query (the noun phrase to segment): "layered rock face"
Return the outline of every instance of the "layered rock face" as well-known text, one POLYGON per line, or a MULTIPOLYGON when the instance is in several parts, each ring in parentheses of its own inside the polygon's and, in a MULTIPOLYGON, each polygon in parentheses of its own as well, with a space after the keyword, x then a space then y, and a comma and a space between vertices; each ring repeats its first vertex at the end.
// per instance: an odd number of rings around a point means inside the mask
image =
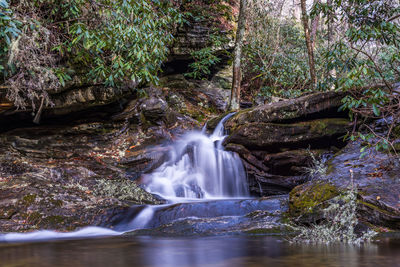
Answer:
POLYGON ((133 96, 116 103, 75 113, 67 116, 57 116, 50 119, 44 118, 41 125, 35 125, 30 122, 16 121, 12 122, 11 117, 4 114, 0 117, 5 122, 0 132, 0 232, 28 231, 35 229, 44 229, 71 230, 77 227, 88 225, 106 225, 124 212, 133 204, 156 204, 163 201, 141 189, 138 183, 142 174, 150 172, 161 164, 167 151, 162 144, 172 140, 186 131, 200 127, 209 114, 208 109, 217 110, 216 100, 212 98, 213 94, 196 94, 189 96, 176 89, 146 88, 146 97, 137 98, 133 96), (193 103, 206 103, 210 106, 206 108, 193 103))
MULTIPOLYGON (((338 111, 343 95, 335 92, 328 92, 304 96, 297 99, 284 101, 260 106, 239 112, 226 123, 229 135, 225 141, 227 149, 237 152, 242 158, 248 173, 248 178, 251 191, 256 195, 270 195, 287 193, 296 186, 303 183, 309 178, 306 170, 312 163, 312 154, 319 156, 336 151, 344 145, 341 138, 347 133, 350 124, 346 114, 342 114, 338 111)), ((214 126, 217 119, 209 123, 210 128, 214 126)))

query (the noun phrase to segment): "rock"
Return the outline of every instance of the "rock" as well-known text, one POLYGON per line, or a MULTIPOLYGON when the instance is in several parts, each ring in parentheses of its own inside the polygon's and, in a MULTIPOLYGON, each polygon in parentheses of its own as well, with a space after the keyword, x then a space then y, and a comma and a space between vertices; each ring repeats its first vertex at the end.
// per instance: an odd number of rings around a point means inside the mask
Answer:
POLYGON ((132 203, 161 203, 150 194, 144 191, 131 181, 123 168, 116 167, 115 163, 118 159, 117 150, 109 136, 120 130, 111 125, 96 123, 88 123, 72 126, 38 126, 30 128, 17 129, 0 135, 0 232, 17 231, 25 231, 42 228, 62 230, 71 230, 77 227, 105 222, 114 215, 128 209, 132 203))
POLYGON ((320 118, 324 118, 325 116, 334 117, 339 115, 338 109, 341 105, 341 101, 344 96, 344 93, 331 91, 327 92, 316 93, 293 99, 267 104, 250 109, 241 111, 235 116, 227 122, 226 126, 228 129, 236 127, 239 125, 251 123, 278 123, 293 120, 298 121, 302 119, 311 119, 316 117, 320 118))
POLYGON ((142 104, 140 105, 140 109, 143 115, 146 120, 152 123, 156 123, 163 119, 165 117, 168 106, 166 102, 163 99, 155 97, 151 97, 148 99, 144 100, 142 104))
POLYGON ((215 14, 207 19, 200 13, 210 7, 210 2, 202 0, 193 5, 191 2, 183 3, 181 9, 185 9, 193 14, 193 16, 197 16, 197 19, 189 18, 189 22, 183 24, 179 27, 174 35, 175 39, 171 49, 172 51, 170 58, 177 59, 191 59, 191 53, 212 45, 210 37, 212 34, 222 36, 228 40, 224 42, 218 47, 214 47, 214 51, 229 50, 234 48, 234 40, 231 31, 234 27, 234 21, 225 18, 228 8, 233 8, 234 3, 232 4, 228 2, 224 3, 225 7, 223 12, 216 10, 212 12, 220 12, 220 14, 215 14), (202 19, 198 19, 201 15, 202 19))
POLYGON ((0 232, 17 232, 38 229, 72 230, 78 227, 89 225, 109 225, 109 221, 123 213, 133 204, 157 204, 163 201, 142 190, 133 179, 140 179, 141 174, 152 170, 161 164, 166 151, 161 144, 190 129, 198 126, 192 119, 180 114, 171 118, 172 111, 162 99, 162 94, 153 93, 146 99, 134 99, 126 103, 122 111, 120 107, 101 110, 101 117, 95 111, 82 113, 77 117, 59 118, 60 123, 46 124, 35 126, 14 125, 13 129, 0 133, 0 232), (154 125, 145 125, 150 119, 154 125))
POLYGON ((289 214, 296 219, 297 222, 308 223, 308 224, 315 223, 323 217, 322 210, 328 207, 329 203, 328 201, 335 197, 339 195, 339 189, 334 185, 326 181, 313 181, 300 185, 296 187, 290 192, 289 205, 289 214))
POLYGON ((231 64, 227 64, 216 73, 214 75, 210 81, 218 87, 224 89, 227 94, 224 96, 227 102, 230 95, 230 91, 232 87, 233 73, 233 68, 231 64))
POLYGON ((163 77, 160 82, 163 87, 166 88, 168 101, 170 106, 179 112, 190 115, 196 119, 218 112, 223 112, 226 110, 229 97, 230 92, 220 87, 211 81, 195 80, 186 79, 184 75, 178 74, 180 75, 171 75, 163 77))
MULTIPOLYGON (((295 123, 285 124, 272 123, 254 122, 239 126, 232 129, 230 135, 225 141, 226 144, 233 143, 240 144, 251 149, 279 150, 280 148, 293 147, 307 147, 311 145, 318 148, 319 142, 324 142, 327 140, 332 140, 346 134, 350 124, 347 119, 335 118, 330 118, 326 119, 320 119, 295 123)), ((322 146, 330 146, 327 144, 322 144, 322 146)))
MULTIPOLYGON (((154 216, 145 224, 146 230, 140 230, 128 234, 146 234, 190 236, 195 235, 211 235, 241 233, 272 233, 284 231, 286 228, 283 223, 283 219, 282 215, 287 211, 287 196, 270 197, 270 198, 239 200, 222 200, 191 203, 184 203, 169 205, 164 205, 160 207, 153 207, 154 216)), ((140 207, 132 207, 126 214, 125 219, 113 221, 117 229, 127 223, 140 214, 140 212, 149 207, 140 207)))
POLYGON ((324 207, 340 192, 346 191, 356 187, 358 194, 357 213, 360 221, 366 223, 385 228, 400 230, 400 180, 398 176, 400 169, 398 158, 375 150, 372 148, 367 150, 367 156, 360 158, 360 152, 361 146, 359 142, 352 142, 333 157, 329 162, 327 175, 322 176, 296 188, 290 193, 290 211, 293 216, 303 216, 302 221, 309 223, 316 220, 317 216, 321 217, 320 210, 324 207))

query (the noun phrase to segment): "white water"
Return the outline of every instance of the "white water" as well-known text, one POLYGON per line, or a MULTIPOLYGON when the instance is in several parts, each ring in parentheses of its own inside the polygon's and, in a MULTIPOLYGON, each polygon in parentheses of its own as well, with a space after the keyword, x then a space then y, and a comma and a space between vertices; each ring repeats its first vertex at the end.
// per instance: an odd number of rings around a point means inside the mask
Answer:
POLYGON ((152 193, 160 195, 167 199, 172 199, 181 198, 185 199, 202 198, 202 199, 236 197, 244 197, 249 195, 245 172, 241 160, 236 154, 224 150, 222 143, 226 136, 224 133, 224 122, 234 114, 230 114, 221 121, 211 135, 207 136, 204 129, 200 132, 191 132, 185 135, 178 141, 173 144, 169 153, 169 160, 167 161, 151 174, 145 178, 147 184, 146 190, 152 193))
POLYGON ((77 231, 71 232, 67 232, 63 233, 54 231, 45 230, 37 231, 29 233, 11 233, 0 235, 0 242, 12 242, 33 241, 37 241, 46 240, 53 239, 51 240, 62 239, 87 238, 91 237, 112 236, 119 235, 123 233, 121 232, 113 231, 113 230, 105 228, 91 226, 89 227, 85 227, 77 231))
MULTIPOLYGON (((205 127, 200 131, 191 132, 185 135, 175 143, 171 145, 171 149, 169 155, 169 159, 151 174, 144 179, 147 180, 146 190, 152 193, 157 194, 172 202, 186 202, 201 199, 232 198, 245 197, 249 195, 245 172, 240 158, 235 154, 224 150, 222 143, 226 137, 224 127, 224 122, 234 114, 230 114, 222 119, 210 136, 206 135, 205 127)), ((14 242, 80 238, 120 235, 129 231, 145 228, 147 223, 152 219, 155 211, 159 206, 147 206, 130 222, 122 227, 123 231, 115 231, 110 229, 92 226, 83 228, 77 231, 64 233, 54 231, 44 230, 27 233, 11 233, 0 235, 0 242, 14 242)))

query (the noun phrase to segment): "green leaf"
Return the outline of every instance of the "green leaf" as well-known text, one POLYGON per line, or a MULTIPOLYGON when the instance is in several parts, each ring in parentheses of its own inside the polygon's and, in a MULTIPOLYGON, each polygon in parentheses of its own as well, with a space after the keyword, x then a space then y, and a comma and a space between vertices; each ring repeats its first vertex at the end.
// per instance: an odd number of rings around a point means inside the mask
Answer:
POLYGON ((372 105, 373 111, 373 112, 375 115, 376 116, 380 116, 380 111, 376 104, 374 104, 372 105))

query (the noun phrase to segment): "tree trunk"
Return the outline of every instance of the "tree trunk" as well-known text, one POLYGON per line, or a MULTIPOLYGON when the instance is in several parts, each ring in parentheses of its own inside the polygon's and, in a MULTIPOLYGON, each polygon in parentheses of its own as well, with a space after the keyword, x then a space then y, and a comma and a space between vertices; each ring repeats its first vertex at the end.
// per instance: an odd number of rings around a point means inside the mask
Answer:
MULTIPOLYGON (((320 15, 317 15, 312 21, 311 37, 312 43, 312 47, 313 51, 315 50, 316 40, 316 35, 320 18, 320 15)), ((315 4, 320 3, 320 0, 314 0, 313 5, 317 5, 315 4)))
POLYGON ((245 33, 246 13, 247 0, 240 0, 240 8, 239 13, 238 26, 236 34, 236 39, 234 53, 233 73, 233 77, 231 93, 229 108, 231 110, 240 110, 240 103, 241 81, 241 63, 242 49, 244 38, 245 33))
POLYGON ((307 48, 309 65, 310 71, 311 85, 311 89, 314 90, 316 85, 317 80, 316 79, 315 69, 314 54, 312 42, 310 35, 309 23, 308 18, 306 4, 306 0, 301 0, 301 4, 302 18, 305 36, 307 48))
MULTIPOLYGON (((328 34, 328 50, 331 51, 332 47, 333 39, 334 35, 333 28, 332 11, 329 11, 327 18, 328 34)), ((336 78, 336 73, 335 69, 329 70, 328 66, 327 69, 327 76, 329 79, 332 78, 336 78)), ((327 3, 328 7, 332 7, 332 0, 327 0, 327 3)), ((334 85, 333 84, 331 89, 334 89, 334 85)))

